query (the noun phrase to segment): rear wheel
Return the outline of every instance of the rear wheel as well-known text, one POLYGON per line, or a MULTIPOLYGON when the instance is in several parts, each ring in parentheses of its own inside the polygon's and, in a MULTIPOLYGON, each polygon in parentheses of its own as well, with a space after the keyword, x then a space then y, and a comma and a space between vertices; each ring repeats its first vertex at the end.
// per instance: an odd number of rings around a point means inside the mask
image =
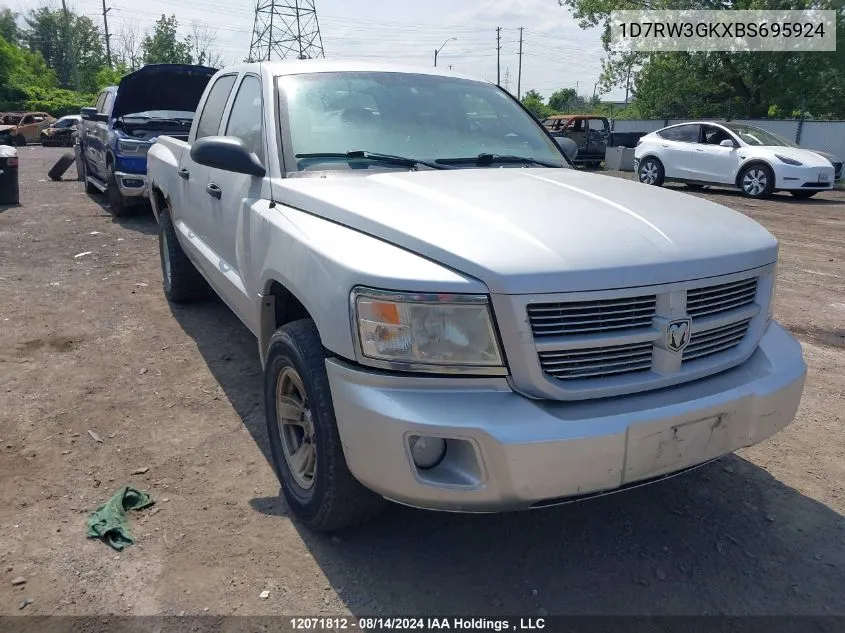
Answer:
POLYGON ((738 179, 739 185, 745 195, 750 197, 759 199, 768 198, 773 193, 774 187, 774 175, 771 169, 767 165, 759 164, 753 164, 743 169, 738 179))
POLYGON ((18 134, 15 139, 15 144, 18 146, 23 147, 27 145, 27 141, 24 135, 20 134, 18 134))
POLYGON ((798 199, 808 199, 816 195, 817 191, 803 191, 797 190, 799 191, 790 191, 791 195, 798 199))
POLYGON ((338 530, 366 521, 380 511, 387 503, 381 496, 369 490, 357 481, 348 469, 339 434, 325 364, 326 354, 316 327, 311 319, 304 319, 287 324, 275 332, 270 342, 265 369, 264 392, 267 425, 274 465, 285 499, 293 514, 312 530, 325 532, 338 530))
POLYGON ((159 243, 164 292, 168 300, 177 304, 192 303, 206 298, 209 294, 209 286, 205 280, 184 252, 178 241, 177 235, 167 208, 163 206, 159 215, 159 243))
POLYGON ((650 157, 640 161, 638 172, 638 177, 641 183, 650 185, 661 186, 664 182, 665 173, 662 163, 655 158, 650 157))

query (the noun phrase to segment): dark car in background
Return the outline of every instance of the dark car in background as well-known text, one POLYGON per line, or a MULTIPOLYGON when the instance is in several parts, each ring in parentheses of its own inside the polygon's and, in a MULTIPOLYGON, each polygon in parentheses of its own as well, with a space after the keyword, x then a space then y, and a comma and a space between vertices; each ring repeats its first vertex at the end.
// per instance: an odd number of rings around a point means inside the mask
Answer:
POLYGON ((74 135, 81 121, 81 115, 68 115, 60 118, 41 131, 40 140, 42 146, 51 146, 72 147, 74 143, 74 135))
POLYGON ((187 140, 199 101, 209 80, 218 70, 204 66, 176 64, 157 64, 145 66, 123 77, 119 85, 106 88, 99 95, 95 106, 82 109, 78 134, 82 178, 88 193, 102 192, 107 195, 112 213, 117 216, 131 214, 140 202, 147 198, 147 152, 158 136, 164 135, 187 140))

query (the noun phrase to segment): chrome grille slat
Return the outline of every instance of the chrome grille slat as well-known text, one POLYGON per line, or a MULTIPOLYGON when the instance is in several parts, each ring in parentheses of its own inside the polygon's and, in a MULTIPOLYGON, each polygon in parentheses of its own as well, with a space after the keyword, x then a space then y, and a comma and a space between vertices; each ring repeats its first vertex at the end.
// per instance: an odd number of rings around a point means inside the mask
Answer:
POLYGON ((745 337, 752 319, 746 319, 724 328, 697 333, 692 336, 688 345, 683 354, 683 362, 715 354, 733 348, 740 344, 745 337))
POLYGON ((715 295, 704 297, 700 297, 693 299, 688 299, 687 304, 688 308, 693 307, 697 307, 703 304, 709 303, 715 300, 724 302, 749 295, 753 296, 756 292, 756 288, 742 288, 730 292, 719 295, 715 295))
POLYGON ((740 308, 751 304, 754 300, 753 294, 749 299, 739 300, 732 302, 716 305, 712 305, 707 309, 697 309, 689 311, 689 315, 694 318, 709 315, 721 313, 740 308))
MULTIPOLYGON (((532 304, 527 306, 527 316, 538 347, 538 358, 542 371, 547 377, 562 381, 583 380, 593 381, 608 377, 618 377, 652 370, 655 343, 651 339, 654 330, 658 303, 658 295, 643 295, 598 300, 532 304)), ((757 300, 759 278, 757 277, 686 290, 686 315, 692 318, 693 332, 690 341, 676 362, 682 367, 686 362, 730 352, 745 340, 757 311, 751 310, 757 300), (696 331, 696 321, 707 316, 698 326, 710 328, 696 331)), ((649 378, 633 378, 646 382, 649 378)))
POLYGON ((650 327, 656 308, 656 295, 566 303, 551 303, 530 305, 527 310, 534 337, 555 336, 566 336, 578 334, 631 330, 650 327))
POLYGON ((574 362, 587 359, 594 360, 613 360, 632 356, 647 355, 651 356, 652 350, 652 343, 630 348, 616 348, 609 352, 604 351, 611 348, 594 348, 583 352, 579 350, 574 350, 571 352, 544 352, 540 354, 544 360, 544 364, 555 364, 563 362, 574 362))
POLYGON ((744 307, 753 303, 756 298, 758 279, 754 277, 740 281, 689 290, 687 294, 687 312, 692 318, 717 314, 744 307))

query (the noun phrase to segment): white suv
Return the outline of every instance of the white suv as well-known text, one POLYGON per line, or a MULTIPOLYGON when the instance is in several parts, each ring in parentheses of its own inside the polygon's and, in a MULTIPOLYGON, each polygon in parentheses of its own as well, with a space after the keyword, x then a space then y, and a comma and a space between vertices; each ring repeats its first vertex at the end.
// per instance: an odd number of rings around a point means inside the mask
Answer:
POLYGON ((641 138, 635 150, 635 169, 641 183, 660 186, 667 180, 684 182, 693 189, 709 184, 737 186, 749 197, 766 198, 776 191, 788 191, 797 198, 810 198, 818 192, 833 189, 834 168, 831 162, 815 152, 801 148, 785 139, 762 129, 739 123, 691 122, 669 126, 641 138))

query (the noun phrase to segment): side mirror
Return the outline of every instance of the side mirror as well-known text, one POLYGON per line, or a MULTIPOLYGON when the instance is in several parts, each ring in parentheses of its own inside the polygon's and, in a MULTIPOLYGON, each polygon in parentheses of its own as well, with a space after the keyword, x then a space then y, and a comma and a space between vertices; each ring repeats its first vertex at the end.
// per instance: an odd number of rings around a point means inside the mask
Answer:
POLYGON ((725 139, 720 142, 720 146, 730 148, 735 148, 735 142, 729 139, 725 139))
POLYGON ((555 137, 555 140, 566 156, 567 156, 572 163, 578 155, 578 146, 576 142, 569 138, 565 137, 555 137))
POLYGON ((198 164, 209 167, 257 177, 265 177, 266 169, 256 155, 248 150, 241 139, 233 137, 212 136, 203 138, 193 143, 190 152, 191 159, 198 164))
POLYGON ((83 107, 80 111, 81 118, 88 121, 95 120, 98 113, 96 107, 83 107))

